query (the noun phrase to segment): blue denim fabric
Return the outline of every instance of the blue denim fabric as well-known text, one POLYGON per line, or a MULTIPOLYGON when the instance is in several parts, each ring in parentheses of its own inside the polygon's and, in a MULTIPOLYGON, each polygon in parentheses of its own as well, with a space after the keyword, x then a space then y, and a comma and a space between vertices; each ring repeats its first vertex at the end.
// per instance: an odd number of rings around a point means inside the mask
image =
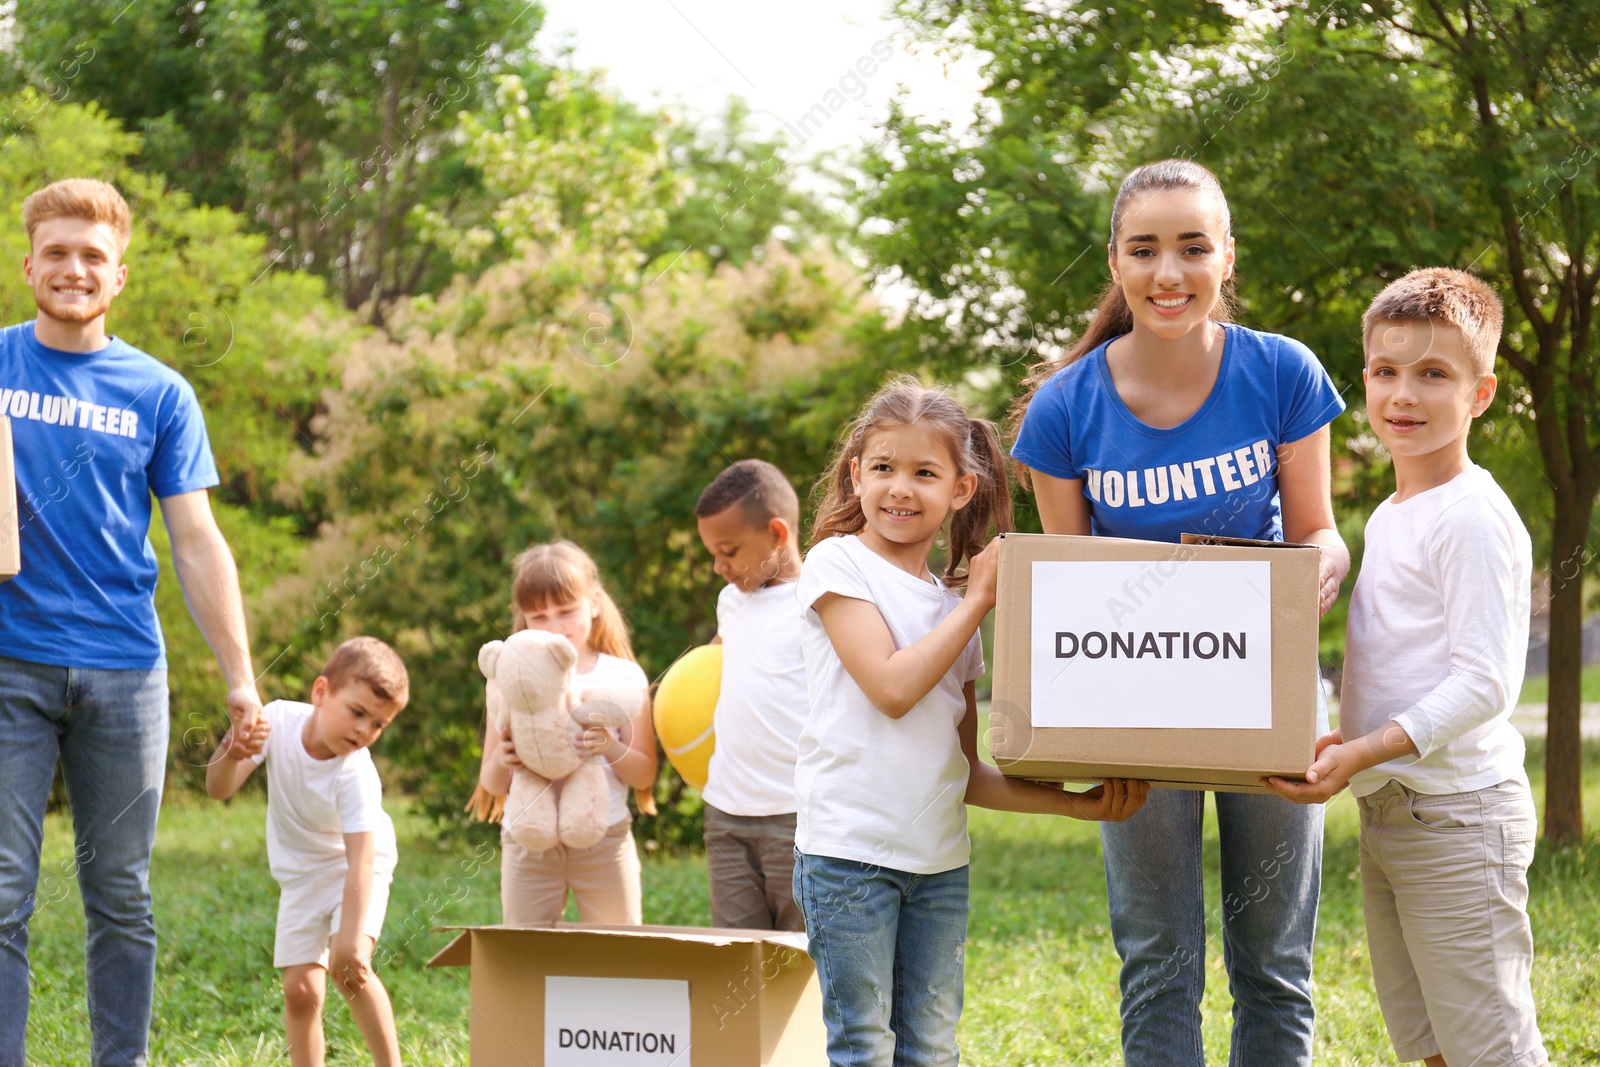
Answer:
MULTIPOLYGON (((1216 792, 1221 856, 1221 908, 1224 962, 1234 1003, 1229 1067, 1309 1067, 1312 1061, 1314 1010, 1312 998, 1313 947, 1321 879, 1324 806, 1301 805, 1270 795, 1216 792)), ((1202 1067, 1204 1059, 1199 1008, 1205 983, 1206 914, 1202 860, 1204 792, 1154 788, 1140 811, 1122 824, 1101 824, 1113 937, 1121 960, 1122 1040, 1126 1067, 1202 1067)), ((1328 712, 1318 683, 1318 736, 1328 731, 1328 712)))
POLYGON ((955 1033, 963 1002, 964 957, 968 909, 968 867, 930 875, 918 875, 854 861, 804 854, 797 850, 793 890, 805 917, 810 954, 816 963, 823 996, 830 1067, 953 1067, 958 1061, 955 1033))
POLYGON ((28 923, 35 909, 58 901, 59 881, 73 870, 52 871, 46 885, 40 887, 42 824, 57 759, 62 765, 75 827, 75 868, 87 917, 88 1017, 95 1067, 146 1064, 156 958, 156 935, 147 880, 163 784, 169 730, 167 672, 63 668, 0 657, 0 1067, 23 1067, 29 992, 28 923))
MULTIPOLYGON (((1323 807, 1298 805, 1274 796, 1216 793, 1221 849, 1222 925, 1224 960, 1234 1001, 1231 1067, 1310 1067, 1313 1031, 1312 958, 1321 869, 1323 807)), ((1102 825, 1113 938, 1121 958, 1122 1040, 1127 1067, 1200 1067, 1204 1062, 1199 1008, 1205 981, 1206 909, 1203 892, 1202 829, 1205 793, 1157 788, 1137 814, 1124 823, 1102 825)))

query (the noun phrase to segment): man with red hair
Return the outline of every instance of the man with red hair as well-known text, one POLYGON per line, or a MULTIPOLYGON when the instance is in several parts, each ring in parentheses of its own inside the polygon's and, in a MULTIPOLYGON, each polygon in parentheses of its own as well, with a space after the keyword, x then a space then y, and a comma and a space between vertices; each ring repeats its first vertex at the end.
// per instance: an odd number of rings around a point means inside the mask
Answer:
POLYGON ((0 1067, 23 1067, 29 989, 28 942, 39 872, 45 808, 59 760, 74 819, 78 873, 87 924, 88 1010, 94 1065, 146 1065, 156 952, 148 873, 165 770, 169 727, 165 650, 154 604, 157 562, 147 536, 154 494, 171 537, 174 565, 192 614, 221 666, 235 737, 249 738, 233 756, 264 742, 235 563, 211 513, 207 490, 219 482, 196 393, 181 375, 105 331, 105 314, 128 280, 129 207, 114 186, 73 178, 38 190, 22 206, 31 249, 22 266, 37 305, 37 319, 0 330, 0 411, 11 417, 15 448, 22 573, 0 587, 0 1067))

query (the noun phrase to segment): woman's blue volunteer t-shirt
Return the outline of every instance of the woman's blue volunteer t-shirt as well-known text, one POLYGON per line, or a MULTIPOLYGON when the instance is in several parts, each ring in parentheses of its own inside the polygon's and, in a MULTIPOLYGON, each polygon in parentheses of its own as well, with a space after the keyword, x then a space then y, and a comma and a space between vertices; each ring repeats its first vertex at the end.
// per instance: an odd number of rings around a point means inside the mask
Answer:
POLYGON ((152 511, 151 494, 163 498, 217 485, 218 479, 201 411, 192 388, 181 375, 117 338, 93 354, 65 352, 39 344, 32 321, 0 330, 0 412, 10 417, 14 446, 22 570, 18 576, 0 584, 0 656, 65 667, 143 670, 165 667, 164 646, 154 603, 158 561, 147 537, 152 511))
POLYGON ((1178 426, 1157 429, 1137 420, 1118 395, 1106 361, 1106 342, 1050 377, 1030 401, 1012 455, 1027 467, 1061 479, 1082 480, 1094 535, 1177 542, 1184 532, 1282 541, 1283 531, 1277 476, 1277 447, 1304 438, 1332 421, 1345 405, 1314 353, 1293 339, 1227 323, 1220 369, 1210 394, 1197 412, 1178 426))

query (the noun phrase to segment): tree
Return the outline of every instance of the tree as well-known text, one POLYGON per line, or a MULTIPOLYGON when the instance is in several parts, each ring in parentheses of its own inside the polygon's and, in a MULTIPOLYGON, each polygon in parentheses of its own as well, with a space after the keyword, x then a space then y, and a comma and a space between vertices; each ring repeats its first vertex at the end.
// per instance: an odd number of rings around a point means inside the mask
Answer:
POLYGON ((366 306, 378 322, 388 301, 449 279, 431 274, 447 263, 412 231, 413 209, 422 204, 446 205, 464 200, 460 155, 446 136, 459 112, 483 105, 500 71, 521 68, 542 13, 530 0, 476 0, 469 4, 423 0, 190 0, 124 5, 87 5, 65 0, 31 0, 16 11, 15 75, 59 99, 94 100, 146 140, 150 165, 199 201, 245 215, 271 242, 276 262, 332 278, 350 309, 366 306))
MULTIPOLYGON (((912 282, 921 296, 909 328, 948 365, 961 366, 975 349, 1000 366, 1005 393, 1032 352, 1050 353, 1081 327, 1103 280, 1109 198, 1119 177, 1139 161, 1190 155, 1216 170, 1230 196, 1237 239, 1240 317, 1308 341, 1348 390, 1360 383, 1360 312, 1379 287, 1416 265, 1453 265, 1478 271, 1504 294, 1508 315, 1501 355, 1515 376, 1503 383, 1501 405, 1475 433, 1495 447, 1475 450, 1526 471, 1531 437, 1552 515, 1548 559, 1553 584, 1546 834, 1562 842, 1582 835, 1578 721, 1582 575, 1592 572, 1591 519, 1600 479, 1600 367, 1592 326, 1600 268, 1600 61, 1600 29, 1582 0, 1533 5, 1513 0, 1293 3, 1234 9, 1191 0, 1151 0, 1135 12, 1008 0, 972 3, 908 0, 900 10, 932 44, 985 53, 990 86, 970 132, 894 116, 863 187, 863 211, 885 222, 872 248, 880 269, 912 282)), ((1353 410, 1336 425, 1346 479, 1366 461, 1364 420, 1353 410)), ((1528 499, 1526 478, 1512 492, 1528 499)))
POLYGON ((613 98, 596 75, 535 60, 527 53, 542 13, 530 0, 480 0, 469 5, 435 0, 220 0, 108 5, 38 0, 18 9, 10 78, 57 102, 95 101, 142 139, 144 165, 203 204, 231 208, 269 239, 273 262, 329 277, 350 309, 365 308, 375 324, 402 295, 440 291, 463 264, 478 270, 511 256, 512 237, 494 231, 506 214, 533 209, 548 213, 534 224, 586 230, 656 219, 631 242, 648 257, 695 247, 716 261, 742 262, 776 233, 800 244, 816 233, 843 235, 838 218, 793 189, 777 143, 754 135, 739 104, 714 128, 701 130, 613 98), (581 199, 583 188, 625 191, 619 202, 598 205, 581 199), (540 200, 531 186, 554 192, 559 171, 567 199, 558 204, 540 200), (643 165, 644 185, 619 182, 623 171, 643 165), (488 150, 511 152, 513 167, 488 150), (470 232, 472 248, 455 237, 470 232), (599 214, 575 212, 584 203, 599 214))

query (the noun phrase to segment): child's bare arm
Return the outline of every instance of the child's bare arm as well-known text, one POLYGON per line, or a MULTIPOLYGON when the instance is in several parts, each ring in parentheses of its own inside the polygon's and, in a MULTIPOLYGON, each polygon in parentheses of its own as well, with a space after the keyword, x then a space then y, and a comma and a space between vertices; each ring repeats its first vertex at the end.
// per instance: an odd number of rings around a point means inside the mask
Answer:
POLYGON ((372 832, 344 833, 347 868, 341 911, 340 928, 333 936, 330 947, 329 974, 350 995, 357 993, 365 986, 371 975, 370 959, 366 958, 363 928, 370 901, 375 847, 372 832))
POLYGON ((845 670, 879 711, 891 718, 900 719, 928 693, 952 667, 995 602, 998 549, 997 539, 970 561, 968 587, 961 603, 923 638, 906 648, 897 649, 888 625, 876 604, 830 592, 817 598, 814 607, 845 670))
POLYGON ((514 768, 521 765, 517 759, 511 739, 502 733, 491 720, 486 724, 482 755, 480 763, 480 784, 486 792, 493 796, 506 796, 509 790, 514 768))
POLYGON ((1147 797, 1150 786, 1145 781, 1106 778, 1101 785, 1080 793, 1068 792, 1059 786, 1005 777, 997 768, 981 761, 977 746, 977 716, 975 682, 966 682, 967 713, 958 728, 961 748, 969 763, 969 780, 965 800, 970 805, 1018 812, 1061 815, 1089 821, 1122 821, 1135 813, 1147 797))
MULTIPOLYGON (((234 735, 231 729, 224 736, 207 766, 205 789, 213 799, 224 800, 233 796, 258 765, 241 746, 234 743, 234 735)), ((258 717, 258 721, 265 721, 258 717)))

